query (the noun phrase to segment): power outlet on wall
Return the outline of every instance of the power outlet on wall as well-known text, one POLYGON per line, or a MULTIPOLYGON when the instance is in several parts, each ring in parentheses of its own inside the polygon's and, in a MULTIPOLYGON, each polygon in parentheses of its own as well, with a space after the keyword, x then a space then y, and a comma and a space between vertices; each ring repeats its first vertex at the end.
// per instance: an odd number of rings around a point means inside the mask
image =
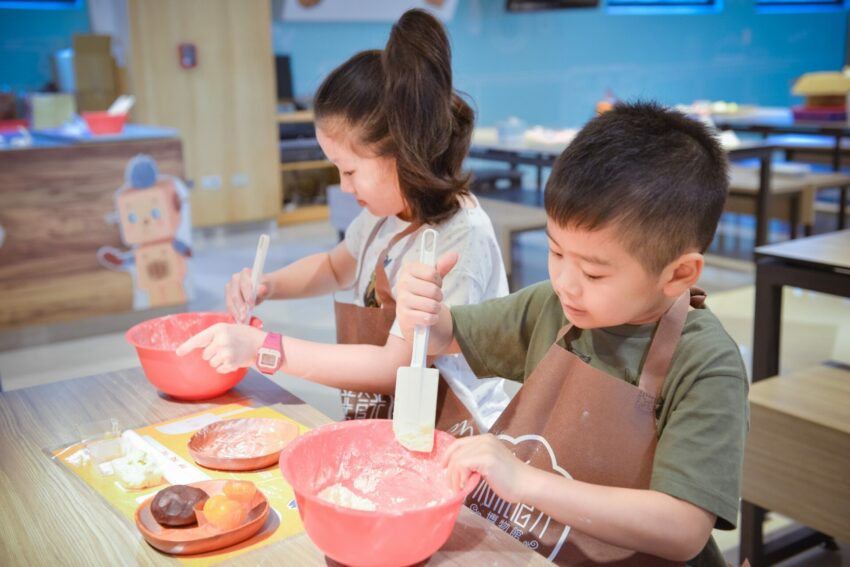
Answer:
POLYGON ((202 189, 207 190, 220 190, 222 187, 222 179, 220 175, 209 175, 207 176, 202 176, 200 184, 202 189))
POLYGON ((231 186, 235 188, 240 188, 247 187, 250 182, 250 176, 246 173, 242 172, 238 172, 231 176, 231 186))

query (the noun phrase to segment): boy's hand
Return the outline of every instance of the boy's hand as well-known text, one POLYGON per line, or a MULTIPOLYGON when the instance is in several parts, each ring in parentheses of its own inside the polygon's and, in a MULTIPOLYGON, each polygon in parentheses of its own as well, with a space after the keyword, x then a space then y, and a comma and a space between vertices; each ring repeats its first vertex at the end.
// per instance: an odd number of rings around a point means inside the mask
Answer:
POLYGON ((202 358, 207 361, 219 373, 229 373, 239 368, 251 366, 254 362, 257 351, 262 345, 268 332, 245 325, 218 323, 193 336, 178 347, 175 353, 179 356, 183 356, 196 349, 203 348, 202 358))
POLYGON ((244 321, 248 309, 258 305, 271 294, 272 279, 267 275, 262 276, 259 282, 255 302, 252 296, 252 270, 247 267, 232 276, 226 285, 225 296, 228 311, 236 322, 244 321))
POLYGON ((432 326, 437 322, 443 296, 441 287, 443 279, 457 263, 459 257, 456 252, 448 252, 438 259, 436 268, 419 262, 411 262, 404 264, 400 272, 397 287, 397 298, 396 315, 402 330, 407 338, 412 335, 413 327, 417 325, 432 326))
POLYGON ((523 478, 529 467, 514 456, 501 440, 490 434, 485 434, 456 440, 449 447, 440 462, 447 467, 447 472, 451 486, 455 490, 462 489, 472 472, 479 472, 496 494, 508 502, 519 502, 522 498, 523 478))

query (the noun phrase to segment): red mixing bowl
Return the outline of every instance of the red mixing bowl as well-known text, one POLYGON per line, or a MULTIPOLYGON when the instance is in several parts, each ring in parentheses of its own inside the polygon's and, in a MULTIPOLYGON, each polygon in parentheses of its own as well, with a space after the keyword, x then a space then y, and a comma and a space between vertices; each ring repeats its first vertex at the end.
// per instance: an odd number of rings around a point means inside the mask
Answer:
POLYGON ((467 494, 473 490, 481 478, 476 472, 462 491, 451 491, 445 471, 439 464, 440 457, 454 440, 451 435, 437 430, 434 450, 430 453, 409 452, 395 440, 391 420, 353 420, 325 425, 302 435, 284 447, 280 457, 280 467, 284 478, 293 487, 301 519, 310 538, 329 558, 348 566, 373 567, 412 565, 423 561, 435 553, 448 539, 467 494), (337 505, 319 497, 320 492, 340 485, 375 504, 375 511, 366 511, 337 505))
MULTIPOLYGON (((145 375, 155 387, 164 393, 181 400, 205 400, 219 396, 234 387, 247 374, 247 367, 225 374, 219 374, 201 357, 203 349, 198 349, 182 357, 175 353, 178 346, 199 332, 217 323, 234 323, 233 317, 224 313, 187 312, 155 318, 138 324, 130 328, 124 338, 135 347, 145 375)), ((262 329, 262 322, 254 316, 251 321, 252 326, 262 329)))
POLYGON ((127 119, 127 114, 117 114, 111 115, 104 111, 92 111, 88 112, 82 112, 81 114, 92 135, 117 134, 122 133, 127 119))

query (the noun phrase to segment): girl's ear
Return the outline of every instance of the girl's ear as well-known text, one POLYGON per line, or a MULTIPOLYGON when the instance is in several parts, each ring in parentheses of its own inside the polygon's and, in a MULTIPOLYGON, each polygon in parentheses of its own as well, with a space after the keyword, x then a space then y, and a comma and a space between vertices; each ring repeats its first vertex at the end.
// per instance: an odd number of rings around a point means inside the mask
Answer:
POLYGON ((702 254, 698 252, 686 252, 672 262, 662 271, 661 282, 664 294, 670 297, 677 297, 689 289, 695 286, 700 276, 704 266, 704 258, 702 254))

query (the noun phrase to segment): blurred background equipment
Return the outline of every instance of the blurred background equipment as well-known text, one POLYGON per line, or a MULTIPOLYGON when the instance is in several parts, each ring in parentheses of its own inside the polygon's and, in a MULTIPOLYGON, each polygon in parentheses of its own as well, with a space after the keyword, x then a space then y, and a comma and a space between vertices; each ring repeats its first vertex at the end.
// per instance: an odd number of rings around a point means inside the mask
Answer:
POLYGON ((107 35, 81 34, 75 34, 73 39, 74 61, 74 84, 76 88, 77 111, 89 111, 106 110, 118 95, 116 64, 111 52, 111 37, 107 35))
POLYGON ((829 121, 847 121, 847 98, 850 91, 850 67, 846 67, 843 72, 816 72, 806 73, 799 78, 793 86, 792 91, 794 95, 806 97, 803 105, 792 107, 794 118, 798 120, 829 121))

